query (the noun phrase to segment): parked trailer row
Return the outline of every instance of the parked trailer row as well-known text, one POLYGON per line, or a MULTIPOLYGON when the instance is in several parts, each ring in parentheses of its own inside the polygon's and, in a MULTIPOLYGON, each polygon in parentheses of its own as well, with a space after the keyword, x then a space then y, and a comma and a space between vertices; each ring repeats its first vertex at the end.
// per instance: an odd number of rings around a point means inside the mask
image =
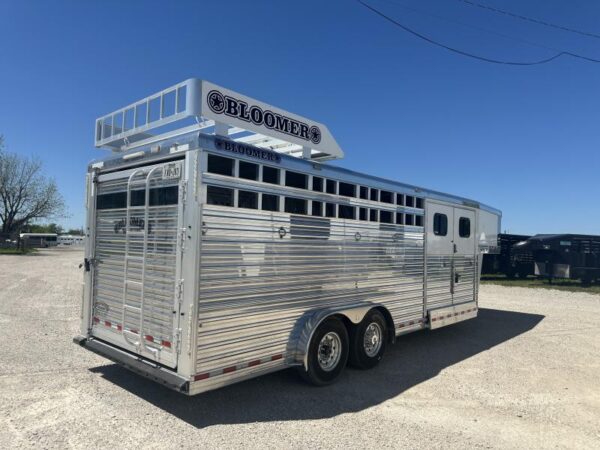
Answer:
POLYGON ((397 336, 426 328, 433 329, 476 317, 482 254, 496 251, 501 212, 474 201, 344 169, 324 162, 344 155, 326 126, 202 80, 188 80, 96 120, 96 146, 110 148, 114 153, 89 165, 85 262, 86 271, 81 333, 76 342, 144 376, 191 395, 294 365, 315 385, 333 382, 348 363, 363 368, 374 367, 397 336), (151 137, 149 131, 191 119, 195 123, 151 137))
POLYGON ((515 245, 512 250, 516 257, 523 255, 530 255, 534 262, 535 275, 550 279, 558 278, 573 279, 580 279, 584 284, 588 284, 596 280, 600 280, 600 236, 571 234, 559 234, 549 235, 539 234, 515 245))

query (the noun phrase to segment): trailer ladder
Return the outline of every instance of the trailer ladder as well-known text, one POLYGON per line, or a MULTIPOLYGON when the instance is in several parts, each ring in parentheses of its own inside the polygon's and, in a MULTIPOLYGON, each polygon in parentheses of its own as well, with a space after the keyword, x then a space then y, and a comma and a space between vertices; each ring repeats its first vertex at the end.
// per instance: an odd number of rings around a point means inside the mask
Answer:
POLYGON ((125 237, 124 262, 123 307, 122 313, 123 333, 124 339, 139 350, 141 346, 151 353, 157 354, 159 349, 146 345, 144 338, 144 308, 146 265, 148 244, 149 224, 149 210, 150 202, 149 187, 151 178, 154 173, 159 167, 158 166, 149 170, 144 168, 133 171, 129 178, 127 183, 125 237), (144 202, 143 206, 144 210, 143 231, 133 231, 131 225, 131 198, 132 188, 136 186, 142 187, 144 191, 144 202), (143 234, 142 257, 130 254, 131 244, 131 236, 134 234, 143 234), (129 286, 138 286, 140 294, 140 307, 128 304, 129 286), (129 330, 125 327, 128 312, 137 314, 139 318, 139 325, 138 330, 129 330), (129 280, 130 263, 137 263, 141 265, 141 281, 129 280), (135 178, 137 174, 145 175, 144 179, 136 181, 135 178), (131 340, 127 335, 135 336, 136 340, 131 340))

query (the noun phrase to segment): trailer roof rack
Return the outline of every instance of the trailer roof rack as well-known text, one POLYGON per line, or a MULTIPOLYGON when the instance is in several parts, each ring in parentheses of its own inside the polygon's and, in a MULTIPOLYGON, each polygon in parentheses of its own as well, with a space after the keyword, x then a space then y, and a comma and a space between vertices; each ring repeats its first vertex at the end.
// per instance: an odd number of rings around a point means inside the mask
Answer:
POLYGON ((203 133, 219 135, 240 142, 298 157, 315 160, 341 159, 345 155, 325 125, 267 104, 201 79, 189 79, 96 119, 95 146, 99 148, 107 148, 115 152, 123 152, 136 147, 197 130, 203 133))

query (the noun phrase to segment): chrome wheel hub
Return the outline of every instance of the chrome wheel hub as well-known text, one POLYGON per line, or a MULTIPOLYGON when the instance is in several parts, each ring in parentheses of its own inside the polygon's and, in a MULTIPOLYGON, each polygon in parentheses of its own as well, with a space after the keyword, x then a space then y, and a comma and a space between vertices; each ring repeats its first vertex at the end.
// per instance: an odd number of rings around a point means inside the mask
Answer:
POLYGON ((381 349, 383 337, 383 332, 381 326, 375 322, 371 322, 367 327, 364 334, 363 344, 365 353, 370 357, 375 357, 381 349))
POLYGON ((318 347, 318 362, 321 369, 327 372, 331 371, 336 367, 340 360, 342 351, 341 340, 338 334, 334 332, 329 332, 322 337, 318 347))

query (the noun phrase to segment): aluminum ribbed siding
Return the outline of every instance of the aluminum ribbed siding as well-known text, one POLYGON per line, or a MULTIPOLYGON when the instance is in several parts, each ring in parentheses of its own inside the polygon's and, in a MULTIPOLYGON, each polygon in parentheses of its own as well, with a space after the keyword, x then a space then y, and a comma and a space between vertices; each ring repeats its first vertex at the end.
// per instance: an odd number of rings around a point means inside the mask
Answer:
POLYGON ((476 258, 473 256, 469 256, 450 254, 445 255, 433 255, 427 256, 427 310, 431 310, 473 301, 475 297, 475 287, 478 281, 478 273, 476 265, 476 258), (459 274, 459 281, 454 283, 453 288, 454 292, 452 294, 452 265, 456 273, 459 274))
POLYGON ((338 219, 317 218, 209 205, 203 205, 198 314, 199 319, 196 368, 198 372, 209 372, 278 354, 285 354, 290 341, 290 333, 300 317, 311 310, 363 301, 382 303, 390 310, 396 326, 423 319, 423 281, 424 249, 422 228, 338 219))

